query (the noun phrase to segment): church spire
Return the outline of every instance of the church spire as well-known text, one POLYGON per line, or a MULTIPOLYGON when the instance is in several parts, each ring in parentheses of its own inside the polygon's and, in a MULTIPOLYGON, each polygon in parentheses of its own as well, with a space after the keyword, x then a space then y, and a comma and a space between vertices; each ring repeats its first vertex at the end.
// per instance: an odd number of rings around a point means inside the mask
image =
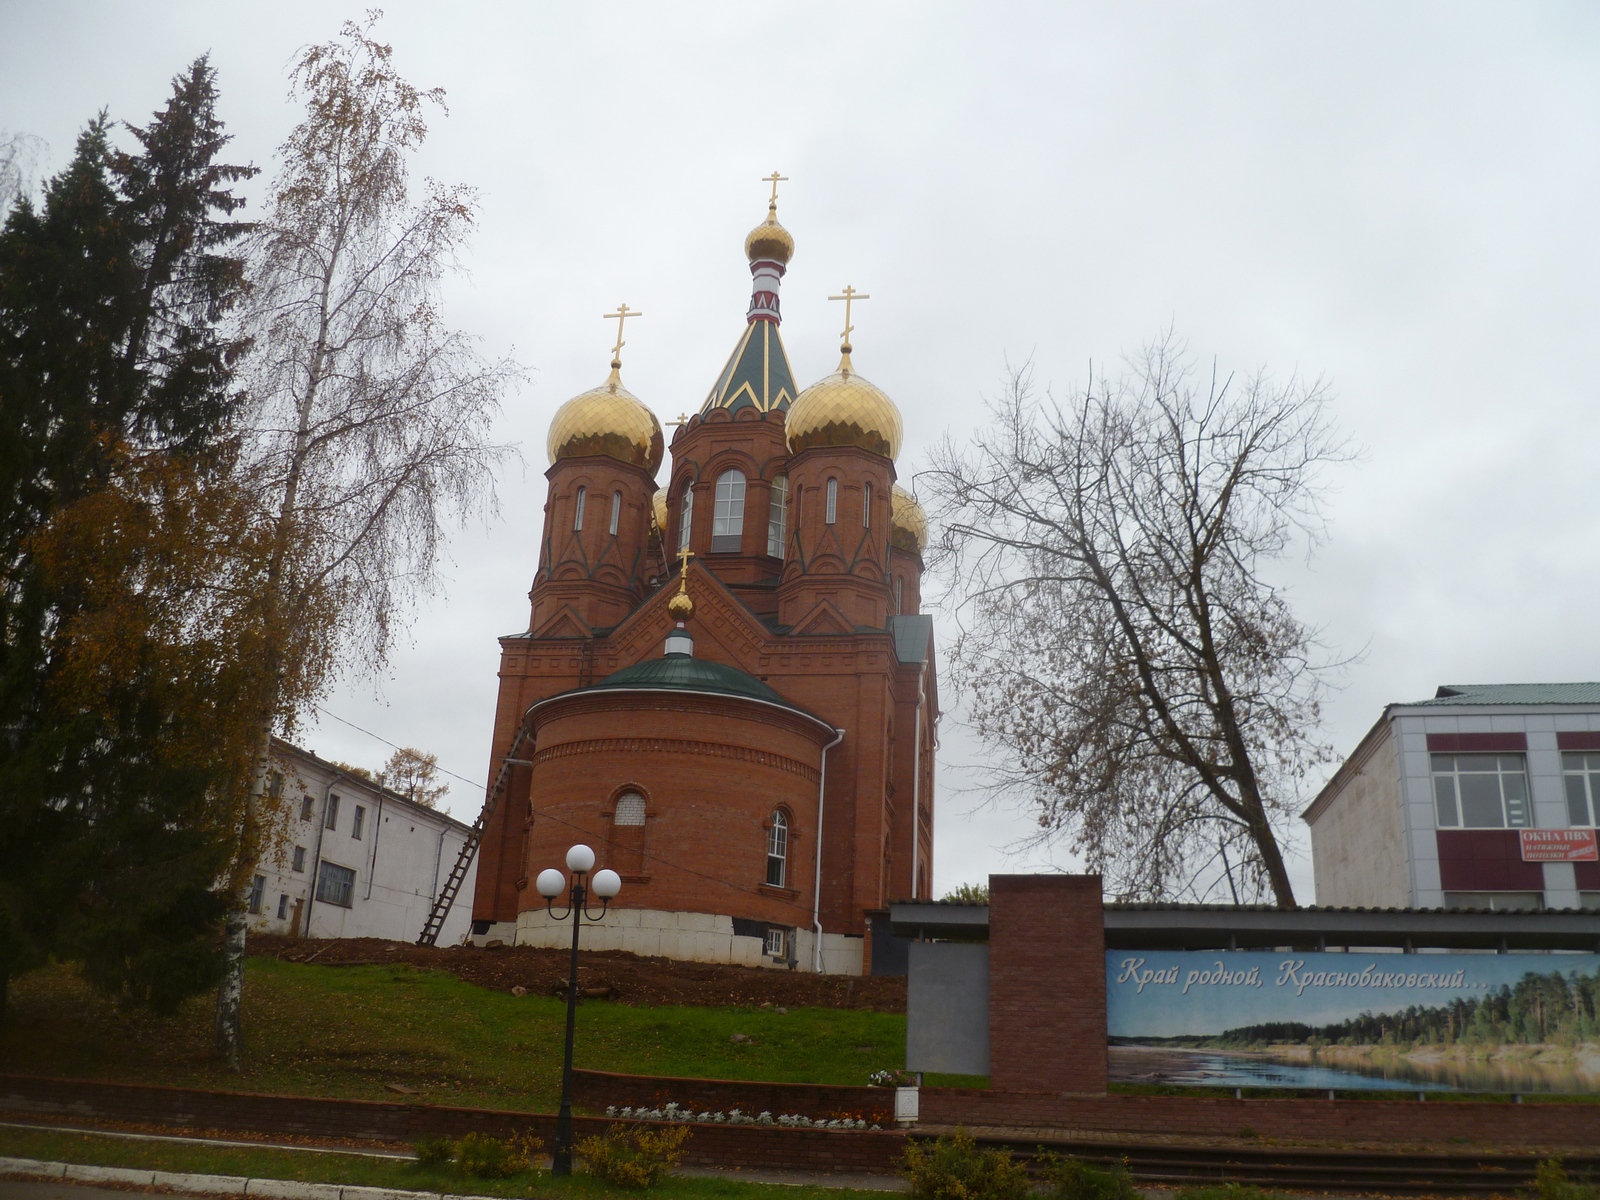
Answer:
POLYGON ((718 407, 734 411, 751 406, 762 412, 786 410, 798 391, 778 329, 781 322, 779 286, 794 251, 794 238, 777 221, 777 185, 787 179, 775 171, 763 179, 771 185, 767 220, 751 231, 744 242, 752 276, 752 294, 747 316, 747 327, 701 409, 702 413, 718 407))

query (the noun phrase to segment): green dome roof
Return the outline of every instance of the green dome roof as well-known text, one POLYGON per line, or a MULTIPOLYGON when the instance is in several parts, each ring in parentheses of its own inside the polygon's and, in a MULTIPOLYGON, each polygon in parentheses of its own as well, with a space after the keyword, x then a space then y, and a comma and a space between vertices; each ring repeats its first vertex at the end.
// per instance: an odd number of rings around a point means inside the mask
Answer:
POLYGON ((751 675, 737 669, 686 654, 670 653, 658 658, 652 658, 622 669, 584 690, 621 689, 660 689, 694 691, 759 700, 804 712, 779 693, 751 675))

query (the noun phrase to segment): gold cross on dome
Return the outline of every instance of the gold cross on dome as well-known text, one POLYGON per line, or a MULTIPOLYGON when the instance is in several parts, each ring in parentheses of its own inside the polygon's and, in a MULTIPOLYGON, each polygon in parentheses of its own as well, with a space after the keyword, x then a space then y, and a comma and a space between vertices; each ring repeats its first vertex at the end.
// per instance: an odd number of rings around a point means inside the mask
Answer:
POLYGON ((641 316, 642 312, 630 309, 626 303, 622 303, 615 312, 603 314, 604 319, 617 319, 619 323, 616 343, 613 349, 612 360, 612 368, 620 368, 620 350, 626 344, 623 338, 624 326, 627 318, 641 316))
POLYGON ((686 589, 686 577, 688 560, 696 555, 684 545, 680 550, 676 556, 680 561, 680 571, 681 583, 680 590, 686 589))
POLYGON ((772 186, 771 196, 769 200, 769 211, 775 212, 778 188, 778 183, 788 181, 788 177, 782 176, 775 170, 772 174, 763 178, 763 182, 770 182, 772 186))
POLYGON ((851 323, 851 308, 853 301, 869 299, 870 295, 857 292, 852 285, 847 285, 843 290, 843 294, 828 297, 830 301, 844 300, 845 304, 845 326, 841 336, 842 342, 842 350, 847 353, 851 350, 850 335, 854 327, 851 323))
POLYGON ((670 426, 681 426, 687 424, 690 419, 686 413, 681 412, 675 420, 670 420, 664 424, 670 426))

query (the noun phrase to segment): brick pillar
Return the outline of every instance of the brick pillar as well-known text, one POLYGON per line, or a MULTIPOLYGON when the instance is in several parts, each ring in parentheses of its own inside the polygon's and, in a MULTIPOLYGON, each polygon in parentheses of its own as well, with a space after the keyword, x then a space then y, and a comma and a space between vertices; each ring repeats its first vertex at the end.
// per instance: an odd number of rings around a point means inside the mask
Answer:
POLYGON ((1104 1094, 1107 1089, 1107 1026, 1102 888, 1100 876, 1034 875, 990 875, 990 960, 989 965, 990 1085, 993 1090, 1104 1094))

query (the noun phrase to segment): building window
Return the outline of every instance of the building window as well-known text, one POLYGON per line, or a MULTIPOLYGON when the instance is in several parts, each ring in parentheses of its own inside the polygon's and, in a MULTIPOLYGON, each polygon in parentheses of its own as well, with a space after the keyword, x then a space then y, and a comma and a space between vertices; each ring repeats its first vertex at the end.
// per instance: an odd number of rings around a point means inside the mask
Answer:
POLYGON ((716 480, 713 529, 711 548, 713 552, 737 552, 741 547, 741 540, 746 488, 746 477, 738 470, 730 469, 722 473, 716 480))
POLYGON ((826 485, 825 523, 830 525, 836 523, 838 483, 836 479, 830 478, 826 485))
POLYGON ((324 861, 319 867, 316 895, 318 901, 348 908, 352 906, 352 899, 356 875, 355 870, 324 861))
POLYGON ((331 795, 328 800, 325 817, 325 828, 329 830, 335 830, 337 826, 338 813, 340 801, 340 797, 336 795, 331 795))
POLYGON ((767 554, 772 557, 782 558, 784 554, 788 492, 788 481, 786 476, 780 475, 772 480, 767 543, 767 554))
POLYGON ((1443 828, 1519 828, 1531 825, 1524 755, 1462 754, 1458 755, 1434 754, 1431 759, 1438 825, 1443 828))
POLYGON ((266 790, 269 797, 275 800, 281 798, 283 786, 283 775, 277 771, 271 771, 268 776, 267 786, 266 790))
POLYGON ((313 798, 309 795, 302 797, 301 812, 301 820, 305 821, 309 821, 313 819, 314 804, 313 798))
POLYGON ((295 846, 293 851, 292 864, 293 871, 298 872, 304 872, 305 868, 306 852, 306 848, 302 846, 295 846))
POLYGON ((1444 897, 1445 907, 1499 911, 1520 911, 1539 910, 1543 908, 1543 894, 1539 892, 1445 892, 1444 897))
POLYGON ((628 792, 619 797, 615 805, 613 820, 614 826, 644 826, 646 817, 646 808, 644 798, 638 792, 628 792))
POLYGON ((895 610, 897 614, 904 614, 903 597, 903 576, 896 576, 894 583, 894 600, 895 610))
POLYGON ((786 814, 781 810, 776 810, 772 813, 768 830, 767 865, 767 874, 766 881, 769 886, 785 887, 788 832, 788 824, 786 814))
POLYGON ((286 919, 289 899, 288 894, 281 894, 277 908, 277 919, 282 920, 286 919))
POLYGON ((872 485, 869 480, 865 485, 863 491, 863 526, 870 529, 870 517, 873 493, 872 485))
POLYGON ((619 491, 613 493, 609 530, 610 535, 614 536, 618 533, 622 503, 622 495, 619 491))
POLYGON ((574 521, 573 527, 574 531, 581 531, 583 526, 586 502, 586 488, 581 486, 577 490, 576 497, 574 521))
POLYGON ((257 914, 261 912, 265 882, 265 877, 261 875, 254 875, 247 905, 249 914, 257 914))
POLYGON ((1573 826, 1595 826, 1600 809, 1600 753, 1563 753, 1562 758, 1563 774, 1568 808, 1569 824, 1573 826))
POLYGON ((681 502, 680 523, 678 534, 678 547, 679 551, 689 546, 692 529, 692 515, 694 494, 692 483, 685 485, 681 502))
POLYGON ((366 810, 364 806, 357 805, 355 808, 352 826, 352 837, 359 840, 361 838, 366 810))
POLYGON ((776 959, 782 959, 786 957, 787 941, 787 931, 779 927, 769 927, 766 934, 765 943, 765 953, 769 956, 776 959))

